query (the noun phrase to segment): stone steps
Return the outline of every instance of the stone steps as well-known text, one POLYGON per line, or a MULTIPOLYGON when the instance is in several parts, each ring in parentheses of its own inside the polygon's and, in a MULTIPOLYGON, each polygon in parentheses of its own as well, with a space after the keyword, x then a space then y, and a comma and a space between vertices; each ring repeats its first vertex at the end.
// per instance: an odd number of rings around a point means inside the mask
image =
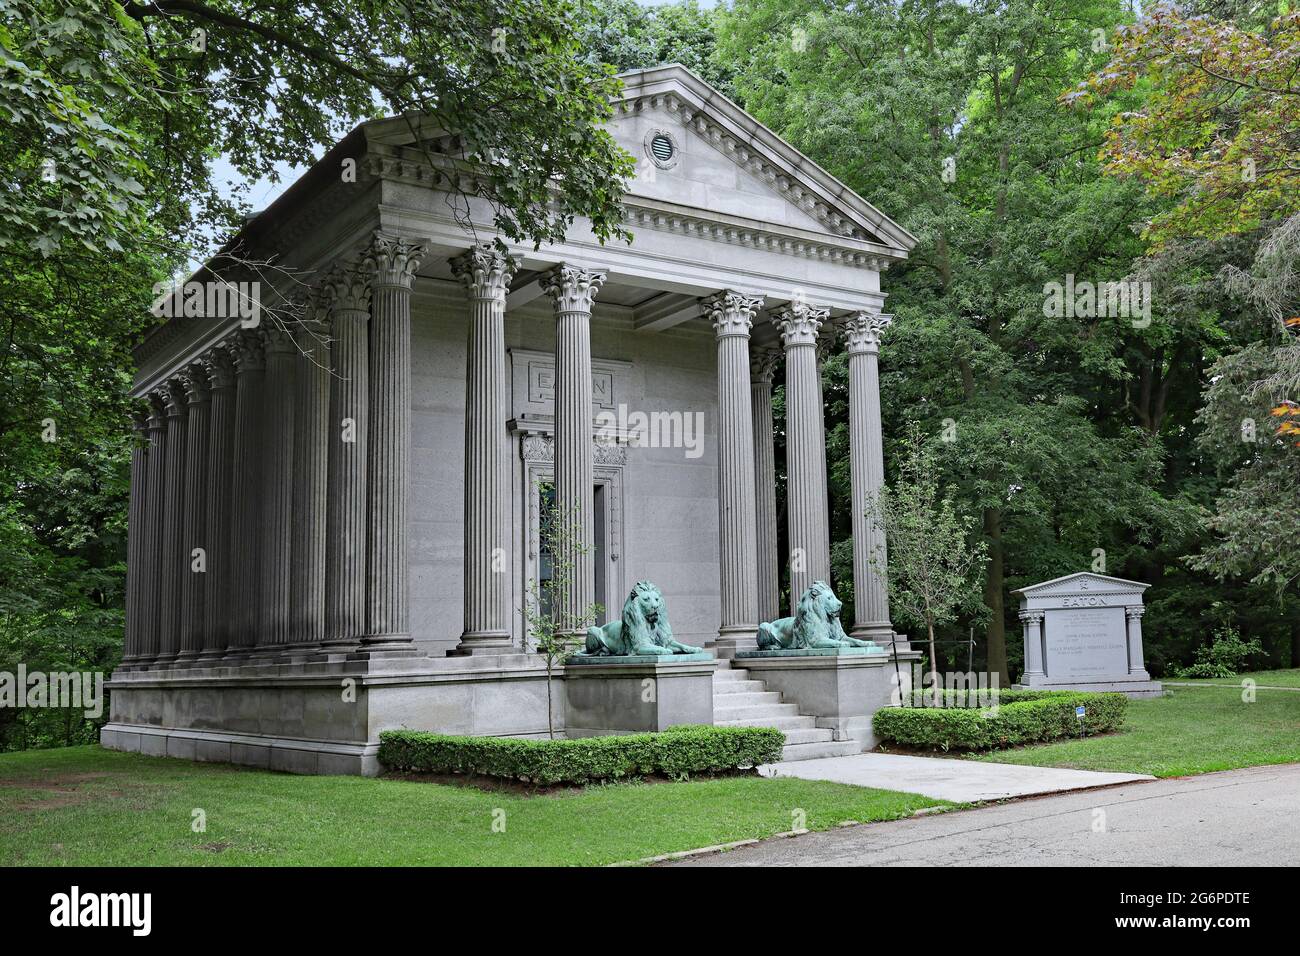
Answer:
POLYGON ((720 663, 714 675, 714 725, 721 726, 771 727, 782 730, 787 739, 781 758, 787 761, 846 755, 860 752, 857 741, 836 741, 832 730, 817 727, 815 717, 799 714, 796 704, 782 702, 780 693, 767 690, 764 681, 751 678, 747 669, 733 667, 729 660, 720 663))

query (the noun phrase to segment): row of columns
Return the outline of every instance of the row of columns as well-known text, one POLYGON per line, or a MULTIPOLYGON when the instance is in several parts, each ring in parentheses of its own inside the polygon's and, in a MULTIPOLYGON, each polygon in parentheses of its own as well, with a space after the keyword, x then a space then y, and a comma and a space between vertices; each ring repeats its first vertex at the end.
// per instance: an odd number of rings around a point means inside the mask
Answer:
MULTIPOLYGON (((747 348, 753 318, 763 301, 727 292, 704 303, 718 337, 722 626, 719 645, 748 646, 759 622, 779 617, 779 579, 771 391, 779 352, 747 348), (737 407, 735 396, 742 387, 740 359, 748 359, 750 399, 747 411, 737 407), (754 464, 742 471, 734 467, 738 443, 754 464), (738 524, 736 511, 747 517, 738 524), (758 578, 750 583, 750 568, 758 578)), ((796 302, 768 313, 780 334, 786 377, 787 518, 791 584, 790 611, 814 580, 830 581, 830 538, 824 412, 820 365, 830 338, 824 330, 829 311, 796 302)), ((886 642, 892 633, 886 584, 880 570, 885 564, 885 538, 871 507, 884 482, 878 370, 879 340, 891 317, 860 311, 837 321, 838 331, 847 346, 850 390, 851 482, 855 609, 852 636, 886 642)))
MULTIPOLYGON (((144 438, 133 452, 129 553, 127 666, 271 659, 284 652, 393 651, 410 643, 407 523, 410 470, 410 289, 423 249, 401 238, 379 234, 358 264, 336 268, 318 287, 294 329, 243 330, 150 394, 150 412, 136 423, 144 438)), ((716 334, 718 352, 721 645, 751 646, 758 622, 780 615, 771 388, 779 353, 750 349, 750 332, 763 299, 726 289, 700 303, 716 334)), ((504 327, 506 293, 516 264, 493 244, 480 244, 451 260, 451 271, 466 289, 470 314, 466 380, 464 621, 458 653, 500 653, 512 647, 508 582, 510 457, 504 327)), ((576 525, 563 560, 572 578, 563 613, 576 622, 594 601, 590 319, 605 274, 561 264, 539 278, 555 312, 555 479, 557 510, 576 525)), ((770 313, 781 335, 786 370, 788 511, 793 603, 813 580, 830 578, 825 441, 819 352, 828 313, 797 302, 770 313)), ((888 317, 861 312, 841 322, 849 356, 856 636, 888 639, 889 617, 885 585, 868 560, 885 542, 866 512, 883 479, 876 352, 888 317)))
POLYGON ((337 267, 312 291, 301 320, 288 327, 244 328, 149 393, 149 410, 136 421, 141 438, 132 455, 125 667, 153 667, 276 659, 288 653, 398 652, 410 642, 407 507, 410 478, 410 290, 423 247, 380 232, 356 264, 337 267))

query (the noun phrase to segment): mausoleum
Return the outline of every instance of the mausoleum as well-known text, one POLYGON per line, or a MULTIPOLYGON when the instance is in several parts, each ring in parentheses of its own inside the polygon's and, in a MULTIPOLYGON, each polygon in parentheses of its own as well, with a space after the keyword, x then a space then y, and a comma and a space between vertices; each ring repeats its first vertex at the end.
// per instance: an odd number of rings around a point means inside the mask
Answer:
POLYGON ((870 697, 879 696, 888 654, 809 657, 783 686, 808 689, 806 703, 765 687, 783 681, 780 662, 764 661, 764 678, 733 666, 736 652, 754 649, 758 624, 791 612, 778 606, 780 566, 789 563, 791 604, 817 580, 854 594, 855 619, 842 624, 852 637, 889 645, 892 632, 886 591, 868 558, 884 541, 865 515, 883 476, 877 361, 885 304, 880 274, 912 249, 913 236, 683 67, 628 72, 609 129, 639 165, 623 203, 632 243, 600 245, 582 220, 556 245, 494 245, 491 209, 475 200, 458 214, 442 185, 447 133, 395 118, 357 126, 227 246, 296 279, 265 290, 259 318, 179 315, 158 326, 137 349, 140 440, 132 457, 126 647, 102 741, 111 748, 309 772, 373 773, 379 731, 400 727, 470 734, 539 735, 547 733, 547 668, 530 646, 526 608, 556 566, 539 529, 549 504, 575 516, 581 542, 562 558, 574 568, 573 611, 599 603, 613 619, 638 580, 658 585, 678 641, 712 650, 712 658, 558 667, 555 720, 566 733, 624 732, 685 722, 772 723, 786 730, 792 756, 852 752, 870 744, 870 697), (832 581, 820 362, 840 345, 849 355, 854 560, 852 581, 832 581), (778 553, 772 390, 778 375, 786 386, 787 546, 778 553), (659 690, 640 710, 617 688, 650 679, 659 690))

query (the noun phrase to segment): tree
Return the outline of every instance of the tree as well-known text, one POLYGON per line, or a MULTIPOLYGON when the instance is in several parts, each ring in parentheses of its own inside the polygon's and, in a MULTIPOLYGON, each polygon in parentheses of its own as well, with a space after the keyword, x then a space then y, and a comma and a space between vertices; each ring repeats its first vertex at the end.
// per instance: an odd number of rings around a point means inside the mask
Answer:
POLYGON ((1063 97, 1065 101, 1090 105, 1117 91, 1142 88, 1141 108, 1118 113, 1106 134, 1104 156, 1108 173, 1141 178, 1153 194, 1175 197, 1177 201, 1150 220, 1145 233, 1158 245, 1177 237, 1212 237, 1247 232, 1300 211, 1300 104, 1297 64, 1300 60, 1300 10, 1285 12, 1261 29, 1183 11, 1173 5, 1161 4, 1149 8, 1138 22, 1119 30, 1111 61, 1063 97))
POLYGON ((905 456, 899 467, 899 477, 870 504, 874 519, 886 530, 888 566, 876 555, 869 556, 872 566, 886 578, 893 613, 927 630, 932 687, 941 687, 935 641, 935 627, 956 621, 958 611, 979 604, 979 578, 987 557, 987 544, 981 540, 972 541, 975 521, 958 510, 951 491, 941 495, 935 450, 926 442, 919 424, 913 423, 908 432, 905 456))
MULTIPOLYGON (((938 466, 963 508, 977 514, 989 556, 982 583, 988 618, 988 667, 1008 682, 1013 661, 1007 639, 1007 588, 1087 567, 1102 550, 1112 571, 1145 557, 1162 537, 1181 538, 1192 524, 1190 506, 1161 487, 1165 435, 1183 423, 1156 409, 1161 386, 1194 382, 1178 344, 1204 336, 1199 319, 1155 305, 1149 326, 1115 315, 1072 318, 1044 314, 1044 286, 1071 276, 1096 282, 1125 279, 1144 246, 1128 225, 1154 207, 1138 183, 1104 177, 1095 156, 1112 112, 1133 104, 1122 98, 1092 112, 1063 109, 1056 98, 1107 60, 1095 37, 1130 15, 1120 2, 1066 3, 1059 0, 876 0, 826 3, 809 0, 740 0, 723 25, 722 54, 737 61, 735 86, 747 109, 918 236, 919 244, 887 277, 894 326, 880 360, 886 439, 903 434, 906 419, 918 419, 927 433, 952 439, 938 466), (1145 367, 1152 392, 1141 417, 1125 404, 1145 367)), ((825 371, 834 535, 844 541, 850 530, 846 377, 837 356, 825 371)))
POLYGON ((539 520, 540 560, 550 560, 552 577, 545 584, 536 580, 529 580, 524 614, 527 631, 524 642, 526 649, 530 636, 536 650, 545 656, 547 675, 548 729, 551 739, 555 737, 552 688, 554 668, 582 646, 586 629, 595 624, 604 607, 594 603, 574 614, 569 612, 575 572, 574 558, 589 552, 591 548, 583 542, 577 511, 563 509, 548 492, 553 486, 543 484, 538 489, 541 505, 539 520))

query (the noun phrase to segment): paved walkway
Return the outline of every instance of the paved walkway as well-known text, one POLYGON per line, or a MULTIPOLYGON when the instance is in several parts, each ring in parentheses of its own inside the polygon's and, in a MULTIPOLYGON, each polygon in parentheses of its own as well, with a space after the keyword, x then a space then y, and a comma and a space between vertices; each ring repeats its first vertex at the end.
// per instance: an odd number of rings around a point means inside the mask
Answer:
POLYGON ((857 866, 926 865, 964 866, 1015 865, 1080 866, 1267 866, 1300 864, 1300 763, 1214 773, 1027 800, 773 840, 723 853, 686 859, 666 865, 715 866, 834 865, 857 866))
POLYGON ((876 753, 866 753, 847 756, 778 763, 759 768, 765 776, 786 776, 922 794, 933 798, 968 803, 1064 792, 1155 779, 1151 776, 1123 773, 1110 773, 993 763, 973 760, 908 756, 876 753))

